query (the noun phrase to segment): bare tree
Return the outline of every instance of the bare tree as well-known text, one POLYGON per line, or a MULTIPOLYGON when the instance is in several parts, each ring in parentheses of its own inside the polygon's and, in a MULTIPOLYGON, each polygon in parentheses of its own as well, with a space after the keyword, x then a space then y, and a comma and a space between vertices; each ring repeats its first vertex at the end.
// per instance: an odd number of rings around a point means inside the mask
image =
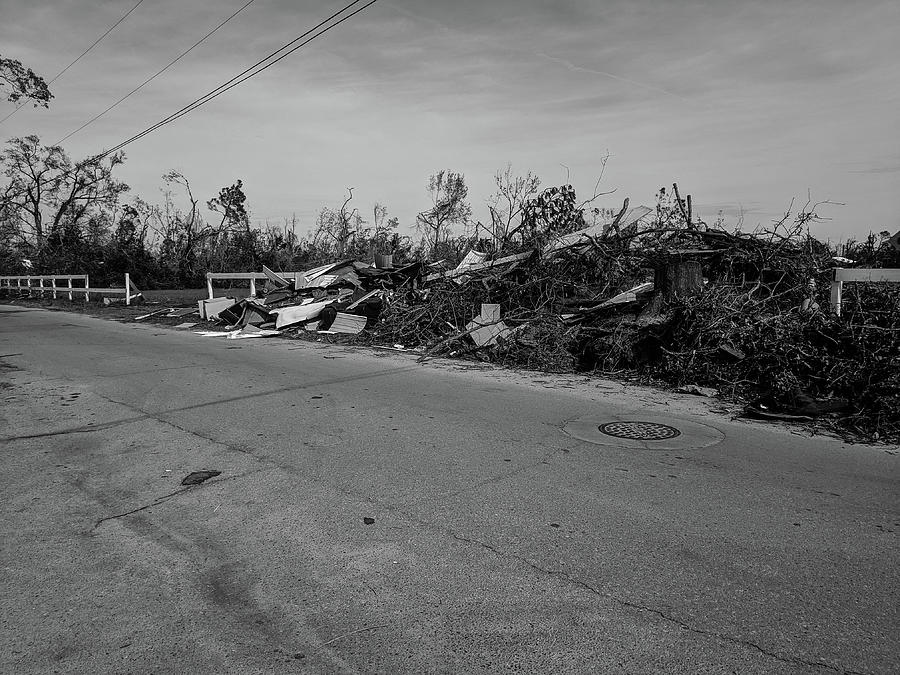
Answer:
POLYGON ((30 242, 39 252, 44 246, 48 235, 64 225, 75 231, 101 210, 114 208, 122 194, 130 188, 124 183, 112 178, 114 167, 124 162, 124 153, 116 153, 107 158, 95 157, 74 164, 60 146, 43 146, 37 136, 32 136, 11 139, 0 157, 0 165, 7 182, 0 191, 0 207, 6 217, 12 219, 19 232, 20 240, 30 242))
POLYGON ((471 207, 467 201, 468 191, 463 174, 442 170, 428 178, 427 188, 432 204, 431 208, 418 214, 417 219, 417 228, 424 233, 428 243, 429 256, 434 257, 441 241, 445 239, 451 225, 467 222, 471 215, 471 207))
MULTIPOLYGON (((169 188, 165 192, 165 199, 162 207, 153 207, 149 214, 153 222, 152 228, 160 238, 160 257, 168 262, 169 267, 174 269, 179 283, 187 285, 197 283, 201 276, 200 263, 206 249, 218 242, 240 222, 239 213, 247 214, 243 209, 243 201, 233 199, 232 188, 224 188, 219 197, 213 199, 206 205, 215 204, 220 212, 225 211, 221 222, 216 225, 205 222, 199 211, 199 201, 194 195, 189 181, 181 172, 173 170, 161 177, 169 188), (182 187, 190 207, 185 211, 176 206, 171 186, 182 187), (222 197, 222 192, 226 193, 224 205, 216 201, 222 197), (235 209, 239 205, 240 211, 235 209)), ((213 262, 207 259, 206 267, 213 262)))
POLYGON ((501 250, 523 227, 523 221, 522 216, 529 199, 536 195, 540 186, 540 179, 529 171, 525 176, 513 175, 511 164, 507 164, 506 169, 496 171, 494 178, 498 190, 487 200, 491 216, 492 225, 489 233, 497 249, 501 250))
POLYGON ((350 203, 353 198, 353 187, 347 187, 348 195, 337 212, 329 207, 324 207, 317 216, 316 228, 313 239, 316 245, 327 250, 338 258, 345 257, 352 241, 361 231, 365 222, 356 208, 350 208, 350 203))

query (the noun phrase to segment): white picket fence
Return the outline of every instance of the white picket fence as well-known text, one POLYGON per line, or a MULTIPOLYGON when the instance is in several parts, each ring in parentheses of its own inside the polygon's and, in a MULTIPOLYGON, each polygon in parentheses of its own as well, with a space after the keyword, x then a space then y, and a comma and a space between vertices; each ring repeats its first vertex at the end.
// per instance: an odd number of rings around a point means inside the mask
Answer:
MULTIPOLYGON (((209 299, 215 299, 215 293, 213 281, 219 280, 240 281, 249 281, 250 292, 249 295, 255 297, 257 294, 256 281, 267 279, 267 275, 263 273, 242 272, 232 273, 219 273, 207 272, 206 275, 208 295, 209 299)), ((296 281, 297 276, 303 277, 305 272, 278 272, 278 275, 289 280, 296 281)))
POLYGON ((263 272, 258 273, 248 272, 222 273, 207 272, 206 275, 208 295, 210 300, 215 298, 213 282, 217 280, 242 281, 249 281, 250 295, 255 298, 257 294, 256 281, 276 278, 294 282, 299 287, 311 280, 320 276, 336 265, 334 264, 327 264, 303 271, 296 271, 276 272, 263 265, 263 272))
POLYGON ((89 275, 30 275, 0 276, 0 291, 13 291, 31 296, 35 293, 42 295, 50 292, 55 300, 60 294, 67 295, 69 300, 73 300, 75 295, 84 294, 85 301, 89 300, 92 293, 96 295, 123 295, 127 305, 131 305, 131 300, 139 296, 140 292, 135 285, 131 282, 129 273, 124 273, 124 288, 112 288, 90 287, 89 275), (59 284, 64 281, 64 285, 59 284))
MULTIPOLYGON (((50 293, 55 300, 62 293, 71 301, 75 295, 84 294, 85 300, 89 300, 91 294, 110 295, 123 295, 127 304, 141 293, 131 281, 129 273, 124 273, 124 288, 95 288, 90 286, 88 275, 26 275, 0 276, 0 291, 13 291, 27 295, 50 293)), ((840 317, 841 311, 843 284, 855 282, 877 282, 900 283, 900 268, 836 268, 831 286, 830 299, 831 309, 840 317)), ((213 281, 219 280, 240 281, 249 281, 250 296, 257 296, 256 281, 268 279, 265 273, 242 272, 230 273, 215 273, 206 273, 208 295, 211 300, 215 297, 213 281)), ((297 277, 303 277, 316 270, 308 270, 304 272, 278 272, 280 277, 296 281, 297 277)), ((425 278, 430 279, 443 274, 436 274, 425 278)))
POLYGON ((841 311, 843 284, 849 282, 879 282, 900 283, 900 268, 836 268, 831 286, 830 297, 830 305, 835 314, 841 316, 841 311))

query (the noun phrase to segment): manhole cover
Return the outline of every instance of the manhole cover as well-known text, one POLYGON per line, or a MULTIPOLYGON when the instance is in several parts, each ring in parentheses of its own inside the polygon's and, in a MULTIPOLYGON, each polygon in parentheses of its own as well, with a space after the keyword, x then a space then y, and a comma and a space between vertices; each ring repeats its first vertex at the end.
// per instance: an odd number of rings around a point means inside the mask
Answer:
POLYGON ((681 433, 677 428, 662 424, 649 422, 627 421, 612 422, 599 425, 599 431, 607 435, 619 438, 638 440, 664 440, 678 437, 681 433))

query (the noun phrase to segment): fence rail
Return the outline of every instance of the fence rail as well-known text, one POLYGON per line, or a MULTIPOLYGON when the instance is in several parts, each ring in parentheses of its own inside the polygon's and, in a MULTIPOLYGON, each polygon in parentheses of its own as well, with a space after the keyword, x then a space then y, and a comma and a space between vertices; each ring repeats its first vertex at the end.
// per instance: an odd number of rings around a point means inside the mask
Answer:
POLYGON ((89 275, 30 275, 0 276, 0 291, 16 291, 21 294, 26 293, 30 296, 34 293, 52 293, 52 297, 56 299, 60 293, 67 294, 70 301, 74 299, 74 295, 84 294, 85 301, 89 301, 91 293, 103 295, 124 295, 127 306, 131 304, 131 300, 140 295, 140 290, 131 282, 129 273, 125 273, 124 278, 125 283, 124 288, 113 288, 91 287, 89 281, 89 275), (58 285, 57 281, 65 281, 66 285, 62 286, 58 285), (80 282, 80 285, 74 285, 73 282, 80 282))
POLYGON ((843 284, 847 282, 877 282, 900 283, 900 268, 835 268, 834 273, 834 278, 831 284, 830 300, 831 308, 840 317, 841 311, 843 284))
MULTIPOLYGON (((264 273, 241 272, 231 273, 219 273, 207 272, 206 275, 208 295, 209 299, 215 299, 213 283, 214 280, 236 280, 249 281, 250 289, 250 295, 255 297, 257 293, 256 285, 256 281, 261 280, 265 280, 269 277, 264 273)), ((302 278, 309 271, 305 272, 277 272, 278 275, 288 280, 296 281, 297 277, 302 278)))

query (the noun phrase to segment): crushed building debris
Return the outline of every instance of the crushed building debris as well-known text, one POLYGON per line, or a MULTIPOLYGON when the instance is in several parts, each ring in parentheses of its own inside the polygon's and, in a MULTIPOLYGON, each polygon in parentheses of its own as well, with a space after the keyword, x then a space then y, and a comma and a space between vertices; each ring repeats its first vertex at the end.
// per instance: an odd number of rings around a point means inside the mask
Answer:
POLYGON ((597 372, 608 376, 627 375, 666 383, 685 393, 744 401, 751 415, 771 419, 794 415, 831 419, 834 428, 873 439, 900 438, 900 288, 859 284, 844 304, 844 317, 829 310, 829 288, 837 265, 846 264, 799 226, 754 233, 729 232, 684 218, 673 225, 644 205, 629 209, 627 201, 613 219, 592 226, 501 246, 479 245, 468 251, 456 265, 419 262, 395 266, 391 255, 380 255, 377 263, 341 260, 288 276, 264 266, 262 288, 249 297, 201 300, 196 308, 176 309, 166 316, 183 317, 193 314, 229 327, 228 339, 286 334, 323 336, 381 348, 417 352, 421 357, 449 355, 550 372, 597 372))

